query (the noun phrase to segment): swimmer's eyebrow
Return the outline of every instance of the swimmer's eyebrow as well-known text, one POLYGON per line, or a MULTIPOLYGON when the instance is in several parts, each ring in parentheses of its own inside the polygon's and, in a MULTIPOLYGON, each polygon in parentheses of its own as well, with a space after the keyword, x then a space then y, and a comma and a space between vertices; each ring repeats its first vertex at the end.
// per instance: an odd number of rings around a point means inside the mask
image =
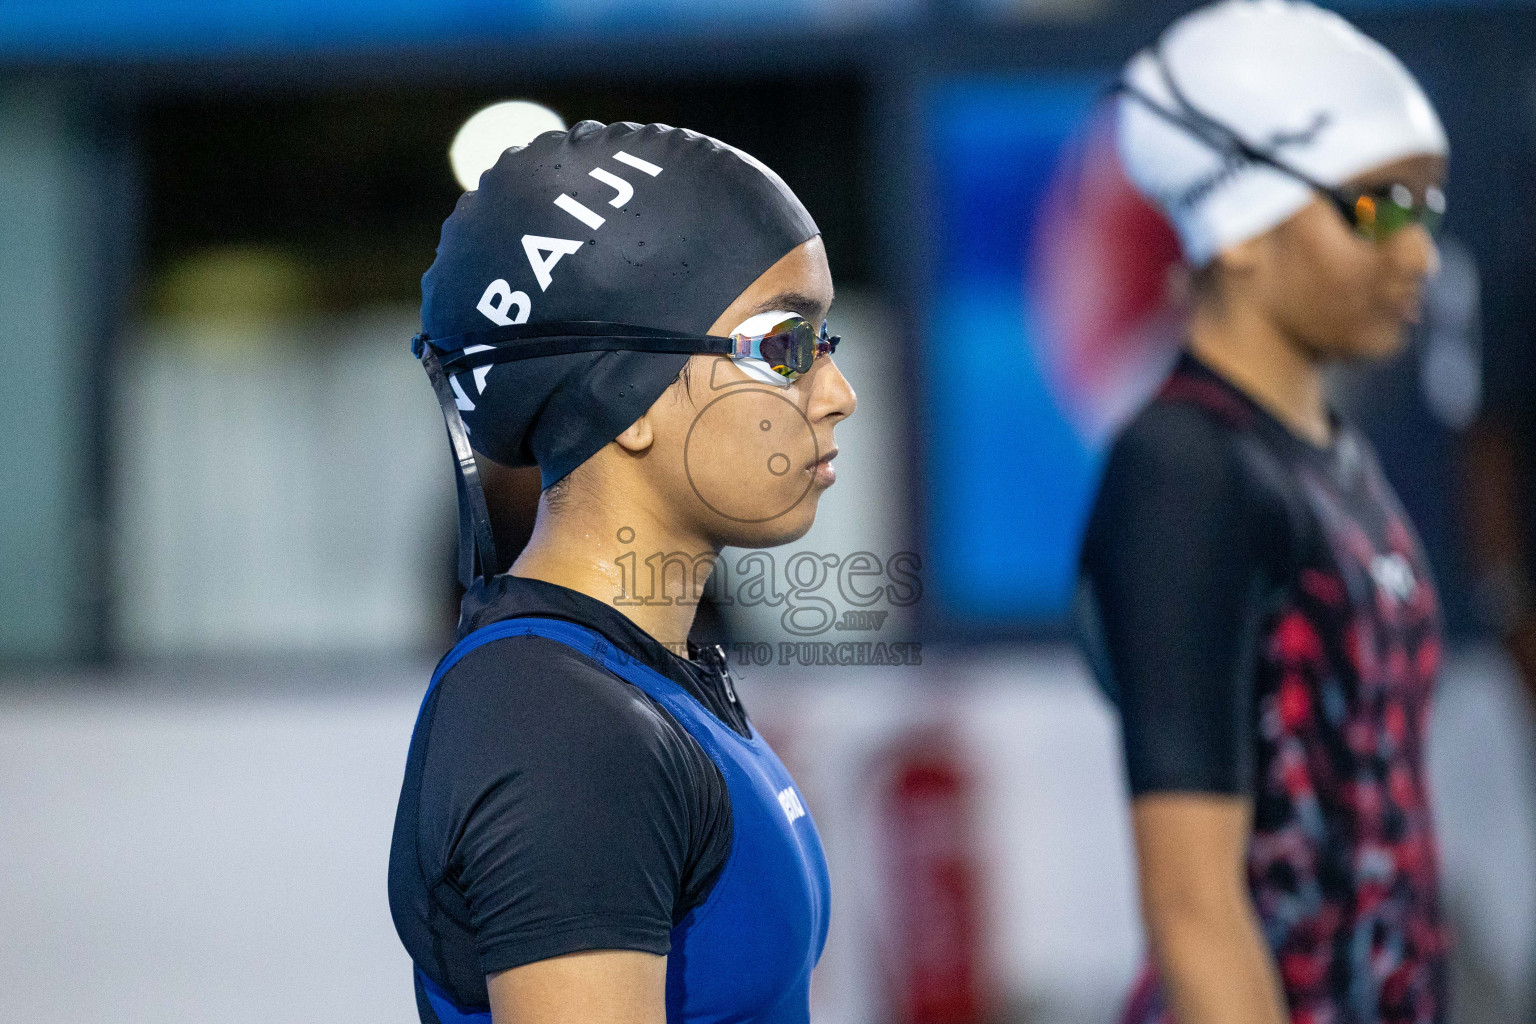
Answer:
POLYGON ((827 312, 820 301, 797 292, 783 292, 757 305, 754 309, 753 314, 776 310, 796 312, 814 321, 824 318, 827 312))

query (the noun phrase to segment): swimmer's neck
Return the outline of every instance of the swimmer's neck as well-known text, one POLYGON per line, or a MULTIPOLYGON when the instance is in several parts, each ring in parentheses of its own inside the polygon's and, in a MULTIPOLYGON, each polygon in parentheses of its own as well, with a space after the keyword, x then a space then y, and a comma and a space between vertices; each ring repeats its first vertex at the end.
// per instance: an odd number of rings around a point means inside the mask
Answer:
POLYGON ((1300 341, 1246 303, 1197 302, 1189 323, 1189 350, 1201 361, 1256 402, 1301 439, 1319 447, 1330 444, 1333 429, 1327 403, 1321 361, 1300 341))
POLYGON ((512 575, 535 579, 572 589, 611 606, 681 657, 687 657, 687 640, 696 611, 695 578, 700 588, 708 578, 719 552, 704 538, 695 536, 658 514, 653 503, 613 500, 584 481, 572 481, 571 491, 552 503, 542 495, 532 536, 509 570, 512 575))

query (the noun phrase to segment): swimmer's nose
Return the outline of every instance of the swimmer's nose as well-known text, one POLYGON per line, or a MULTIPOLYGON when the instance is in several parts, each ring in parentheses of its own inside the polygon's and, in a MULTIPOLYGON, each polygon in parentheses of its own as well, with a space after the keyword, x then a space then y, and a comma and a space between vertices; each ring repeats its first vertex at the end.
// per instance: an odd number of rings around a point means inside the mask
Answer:
POLYGON ((827 419, 833 423, 852 415, 857 405, 857 394, 830 356, 823 356, 813 371, 812 390, 807 415, 813 425, 827 419))

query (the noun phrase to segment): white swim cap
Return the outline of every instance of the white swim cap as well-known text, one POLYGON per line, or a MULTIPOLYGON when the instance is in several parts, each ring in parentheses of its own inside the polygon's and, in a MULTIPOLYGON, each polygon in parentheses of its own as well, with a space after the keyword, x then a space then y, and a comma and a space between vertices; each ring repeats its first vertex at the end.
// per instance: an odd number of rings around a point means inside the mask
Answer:
POLYGON ((1314 195, 1309 185, 1279 169, 1227 152, 1174 121, 1189 120, 1190 109, 1224 127, 1253 149, 1273 157, 1325 186, 1336 186, 1368 170, 1411 156, 1448 154, 1444 128, 1419 84, 1395 56, 1337 15, 1297 0, 1223 0, 1184 16, 1170 26, 1155 47, 1138 53, 1128 64, 1121 81, 1137 94, 1119 98, 1118 148, 1129 177, 1175 223, 1186 260, 1201 267, 1226 248, 1268 231, 1305 206, 1314 195), (1149 102, 1176 116, 1173 120, 1147 107, 1149 102))

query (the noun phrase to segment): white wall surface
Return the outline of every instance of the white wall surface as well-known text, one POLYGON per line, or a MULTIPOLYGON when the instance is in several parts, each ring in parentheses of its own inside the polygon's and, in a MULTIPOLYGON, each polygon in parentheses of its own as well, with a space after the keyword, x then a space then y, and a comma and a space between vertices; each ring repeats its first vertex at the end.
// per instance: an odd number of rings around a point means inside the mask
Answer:
POLYGON ((237 336, 230 327, 149 329, 124 355, 118 382, 114 493, 118 647, 131 656, 415 652, 441 628, 421 597, 446 590, 454 532, 452 467, 437 402, 407 343, 418 328, 414 309, 384 310, 352 317, 247 327, 237 336))

